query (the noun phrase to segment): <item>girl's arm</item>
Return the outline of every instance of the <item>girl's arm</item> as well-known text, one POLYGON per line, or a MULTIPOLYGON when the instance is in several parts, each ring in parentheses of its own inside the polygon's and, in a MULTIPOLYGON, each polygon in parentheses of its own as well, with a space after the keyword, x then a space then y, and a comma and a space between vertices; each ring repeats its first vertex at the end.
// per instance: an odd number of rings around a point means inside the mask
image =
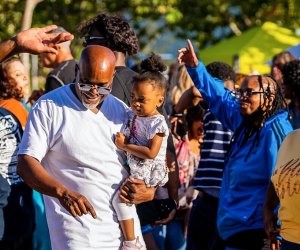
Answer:
POLYGON ((163 139, 165 135, 164 133, 158 133, 150 140, 150 144, 149 147, 145 146, 140 146, 132 144, 128 144, 126 143, 126 139, 124 134, 120 132, 119 131, 116 135, 115 142, 116 146, 120 149, 125 151, 133 155, 142 159, 154 159, 157 155, 160 149, 163 139))

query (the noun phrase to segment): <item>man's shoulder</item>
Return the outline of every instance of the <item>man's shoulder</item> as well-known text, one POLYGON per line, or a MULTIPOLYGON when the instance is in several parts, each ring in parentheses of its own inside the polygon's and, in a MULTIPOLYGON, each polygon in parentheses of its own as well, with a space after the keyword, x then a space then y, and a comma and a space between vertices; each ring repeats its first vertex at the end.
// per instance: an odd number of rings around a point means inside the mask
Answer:
POLYGON ((67 73, 71 75, 73 77, 75 74, 75 67, 77 63, 73 58, 72 60, 68 60, 61 63, 55 68, 48 73, 47 77, 56 77, 60 78, 64 76, 67 73))
POLYGON ((40 97, 38 101, 33 105, 33 109, 35 106, 39 106, 40 107, 45 105, 49 106, 54 106, 58 105, 62 106, 64 103, 68 102, 70 95, 72 95, 72 93, 70 89, 70 85, 66 85, 59 88, 57 88, 47 93, 40 97))

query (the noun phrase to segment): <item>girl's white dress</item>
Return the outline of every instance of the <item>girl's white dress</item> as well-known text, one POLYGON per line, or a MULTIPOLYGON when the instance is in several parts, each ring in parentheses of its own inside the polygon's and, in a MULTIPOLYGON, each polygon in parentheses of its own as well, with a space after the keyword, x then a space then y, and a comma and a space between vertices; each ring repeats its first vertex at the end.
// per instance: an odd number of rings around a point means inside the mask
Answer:
POLYGON ((135 156, 127 152, 127 158, 130 169, 130 176, 135 178, 144 180, 147 186, 163 186, 168 180, 168 169, 166 163, 166 159, 167 139, 169 134, 169 130, 167 124, 163 115, 159 114, 149 117, 137 117, 130 109, 129 114, 129 121, 125 127, 123 132, 128 139, 129 137, 129 143, 148 147, 150 144, 150 140, 158 133, 164 134, 162 144, 158 154, 154 159, 142 159, 135 156))

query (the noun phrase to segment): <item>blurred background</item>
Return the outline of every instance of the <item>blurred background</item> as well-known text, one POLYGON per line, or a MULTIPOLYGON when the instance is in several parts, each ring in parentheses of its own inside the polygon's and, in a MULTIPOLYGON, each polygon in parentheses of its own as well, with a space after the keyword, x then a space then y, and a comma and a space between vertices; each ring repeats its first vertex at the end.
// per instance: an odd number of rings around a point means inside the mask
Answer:
MULTIPOLYGON (((270 73, 270 61, 275 54, 285 50, 290 50, 299 58, 300 50, 300 34, 299 30, 300 24, 300 0, 251 0, 245 1, 229 0, 115 0, 1 0, 0 7, 0 37, 1 41, 11 37, 19 31, 33 27, 39 27, 51 24, 55 24, 64 28, 74 34, 75 38, 72 42, 72 48, 75 59, 78 59, 83 43, 76 33, 76 27, 85 20, 94 16, 98 13, 103 11, 122 15, 129 20, 139 39, 141 51, 136 58, 130 58, 129 65, 133 65, 151 52, 159 53, 168 64, 175 63, 178 48, 186 46, 185 39, 190 38, 197 50, 200 58, 206 63, 218 60, 226 62, 233 66, 237 72, 246 74, 257 73, 270 73)), ((38 57, 25 55, 22 59, 31 74, 31 82, 33 89, 42 88, 44 83, 44 77, 47 73, 47 69, 40 67, 38 57)))

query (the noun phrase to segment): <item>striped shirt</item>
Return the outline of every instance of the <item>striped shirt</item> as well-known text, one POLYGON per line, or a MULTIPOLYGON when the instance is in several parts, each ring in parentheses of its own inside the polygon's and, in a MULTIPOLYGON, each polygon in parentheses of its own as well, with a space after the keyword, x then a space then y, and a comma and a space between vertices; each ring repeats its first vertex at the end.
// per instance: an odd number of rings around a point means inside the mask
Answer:
POLYGON ((220 190, 223 173, 224 165, 224 161, 230 141, 233 133, 229 130, 224 128, 221 123, 221 122, 216 119, 209 109, 206 108, 204 118, 204 140, 201 149, 201 153, 200 162, 195 175, 193 185, 195 189, 201 190, 213 196, 218 197, 219 192, 220 190))

